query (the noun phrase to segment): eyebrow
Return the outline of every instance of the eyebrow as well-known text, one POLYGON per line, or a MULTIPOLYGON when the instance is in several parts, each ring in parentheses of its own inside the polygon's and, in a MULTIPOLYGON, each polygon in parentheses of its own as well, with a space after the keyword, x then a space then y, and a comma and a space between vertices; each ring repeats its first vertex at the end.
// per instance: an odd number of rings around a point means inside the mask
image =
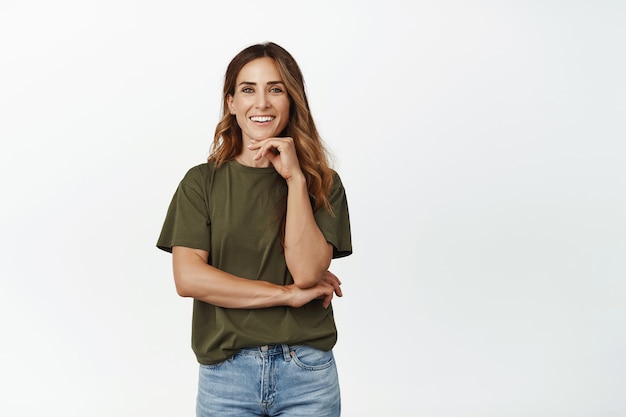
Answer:
MULTIPOLYGON (((256 86, 257 84, 258 83, 247 81, 243 81, 239 83, 238 86, 245 85, 251 85, 256 86)), ((266 83, 269 85, 284 84, 284 82, 282 81, 270 81, 266 83)))

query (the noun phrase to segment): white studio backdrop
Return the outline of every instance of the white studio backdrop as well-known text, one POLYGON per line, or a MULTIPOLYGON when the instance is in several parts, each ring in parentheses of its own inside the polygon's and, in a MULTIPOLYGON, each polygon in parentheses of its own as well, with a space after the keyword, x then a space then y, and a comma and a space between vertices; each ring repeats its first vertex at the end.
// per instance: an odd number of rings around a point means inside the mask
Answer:
POLYGON ((488 417, 626 417, 626 144, 626 54, 626 3, 617 1, 319 1, 315 2, 101 1, 4 1, 0 5, 0 183, 3 195, 0 210, 0 416, 193 416, 197 367, 190 346, 191 301, 175 295, 169 257, 154 246, 172 193, 187 169, 205 160, 219 114, 221 84, 227 63, 243 46, 270 39, 289 49, 303 68, 313 113, 347 189, 352 218, 354 255, 334 262, 332 269, 343 279, 345 297, 334 302, 340 335, 336 349, 345 416, 488 417))

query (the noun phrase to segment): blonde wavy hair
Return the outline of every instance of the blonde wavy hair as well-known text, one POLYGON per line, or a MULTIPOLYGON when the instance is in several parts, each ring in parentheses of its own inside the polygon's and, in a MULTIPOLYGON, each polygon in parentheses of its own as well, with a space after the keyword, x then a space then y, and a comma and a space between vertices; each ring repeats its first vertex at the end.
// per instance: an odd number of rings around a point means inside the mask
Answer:
POLYGON ((230 114, 228 106, 228 97, 234 95, 237 77, 242 68, 249 62, 262 57, 269 57, 275 61, 288 93, 290 104, 289 122, 281 135, 293 138, 300 166, 306 179, 307 186, 314 212, 322 208, 332 213, 329 196, 333 181, 333 170, 329 167, 328 154, 319 135, 312 116, 306 94, 303 76, 298 64, 288 51, 274 43, 269 42, 252 45, 244 49, 235 56, 227 67, 223 88, 222 117, 216 127, 212 146, 208 161, 215 162, 217 168, 242 152, 243 143, 241 130, 237 123, 235 116, 230 114))

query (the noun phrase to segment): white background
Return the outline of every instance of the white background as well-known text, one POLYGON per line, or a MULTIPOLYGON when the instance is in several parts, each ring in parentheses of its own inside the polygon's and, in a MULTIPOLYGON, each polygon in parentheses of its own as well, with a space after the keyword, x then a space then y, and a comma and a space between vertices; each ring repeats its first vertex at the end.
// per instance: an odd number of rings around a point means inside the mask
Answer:
POLYGON ((313 2, 191 1, 2 1, 0 8, 0 183, 2 194, 0 209, 0 416, 192 416, 198 368, 190 348, 191 301, 175 295, 169 256, 154 247, 172 192, 188 168, 205 160, 220 111, 220 90, 226 65, 237 52, 252 43, 273 39, 291 52, 303 68, 313 113, 347 189, 352 218, 354 256, 335 261, 332 268, 344 282, 345 297, 334 302, 340 337, 335 350, 341 376, 344 416, 495 417, 626 417, 626 53, 626 3, 618 1, 318 1, 313 2))

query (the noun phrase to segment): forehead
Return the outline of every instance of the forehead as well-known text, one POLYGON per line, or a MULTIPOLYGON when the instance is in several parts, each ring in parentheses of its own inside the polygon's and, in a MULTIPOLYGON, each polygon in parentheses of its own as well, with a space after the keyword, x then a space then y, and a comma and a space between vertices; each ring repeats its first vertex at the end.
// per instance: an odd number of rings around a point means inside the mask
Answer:
POLYGON ((272 82, 279 81, 283 81, 278 70, 278 67, 274 59, 267 57, 263 57, 252 60, 242 67, 237 77, 237 83, 244 82, 253 82, 258 83, 272 81, 272 82))

